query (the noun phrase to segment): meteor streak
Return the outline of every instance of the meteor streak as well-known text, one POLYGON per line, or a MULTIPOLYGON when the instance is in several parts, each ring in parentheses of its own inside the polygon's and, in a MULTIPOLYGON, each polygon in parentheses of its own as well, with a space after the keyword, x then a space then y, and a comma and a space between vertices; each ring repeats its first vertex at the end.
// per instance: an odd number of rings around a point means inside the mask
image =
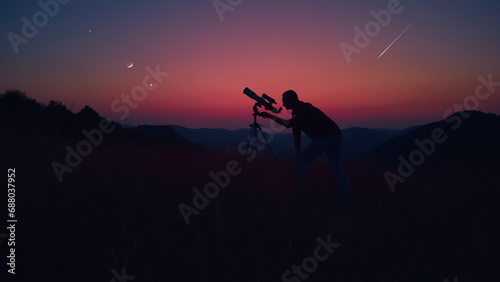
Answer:
POLYGON ((411 23, 395 40, 381 53, 377 59, 378 60, 395 42, 410 28, 413 23, 411 23))

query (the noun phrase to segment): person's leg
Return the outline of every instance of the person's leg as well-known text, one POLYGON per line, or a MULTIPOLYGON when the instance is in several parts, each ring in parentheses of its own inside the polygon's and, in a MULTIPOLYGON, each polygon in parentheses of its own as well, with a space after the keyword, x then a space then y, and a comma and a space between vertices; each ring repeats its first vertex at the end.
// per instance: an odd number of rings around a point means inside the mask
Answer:
POLYGON ((330 167, 332 171, 336 178, 342 193, 344 195, 350 198, 354 197, 353 191, 352 191, 350 183, 345 173, 342 168, 341 164, 340 155, 341 135, 337 135, 330 138, 330 142, 329 146, 326 150, 329 161, 330 167))
POLYGON ((325 151, 328 144, 327 140, 324 138, 314 138, 311 142, 307 147, 301 154, 298 161, 299 165, 299 194, 304 195, 307 191, 309 180, 309 176, 308 171, 310 162, 314 159, 320 154, 325 151))

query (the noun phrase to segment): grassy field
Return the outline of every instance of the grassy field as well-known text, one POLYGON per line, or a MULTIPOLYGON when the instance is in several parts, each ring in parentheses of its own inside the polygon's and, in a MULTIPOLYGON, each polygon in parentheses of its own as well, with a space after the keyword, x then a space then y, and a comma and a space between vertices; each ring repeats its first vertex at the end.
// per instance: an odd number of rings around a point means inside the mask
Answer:
MULTIPOLYGON (((248 166, 248 176, 241 172, 231 176, 228 185, 193 214, 188 225, 179 208, 180 203, 193 207, 194 187, 201 190, 213 180, 209 174, 227 170, 228 163, 237 162, 237 170, 242 171, 246 164, 245 156, 212 153, 194 146, 154 141, 121 129, 104 137, 104 141, 59 181, 52 167, 54 161, 65 163, 68 146, 75 148, 83 136, 79 130, 95 125, 96 115, 89 108, 74 121, 73 115, 56 104, 51 105, 49 115, 44 114, 44 108, 23 100, 19 107, 6 107, 0 102, 0 114, 5 118, 1 123, 0 155, 3 170, 16 168, 16 212, 18 219, 16 234, 16 259, 18 275, 25 281, 301 281, 450 281, 457 277, 461 281, 498 281, 500 218, 498 183, 500 179, 495 162, 486 166, 480 160, 456 161, 443 164, 430 161, 419 169, 392 193, 383 176, 388 167, 374 162, 361 162, 344 165, 357 197, 355 203, 346 203, 339 197, 335 181, 325 163, 317 162, 311 166, 311 188, 308 195, 301 197, 296 196, 296 165, 293 161, 284 163, 285 175, 276 161, 263 151, 248 166), (322 262, 316 259, 318 245, 321 240, 335 244, 336 248, 322 262)), ((1 243, 2 252, 7 254, 7 245, 1 243)), ((434 160, 445 159, 437 154, 434 160)))

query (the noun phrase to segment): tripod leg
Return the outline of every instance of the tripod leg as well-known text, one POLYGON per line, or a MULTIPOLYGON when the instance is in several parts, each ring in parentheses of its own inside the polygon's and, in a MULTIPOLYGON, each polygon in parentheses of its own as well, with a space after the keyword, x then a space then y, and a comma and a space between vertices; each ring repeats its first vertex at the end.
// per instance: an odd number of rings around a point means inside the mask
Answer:
MULTIPOLYGON (((268 139, 259 124, 257 127, 258 131, 259 130, 272 154, 275 159, 280 166, 282 173, 288 183, 288 179, 283 166, 279 158, 274 151, 268 139)), ((256 137, 257 137, 257 132, 255 133, 256 137)))
MULTIPOLYGON (((252 126, 248 139, 246 147, 247 153, 247 155, 250 154, 250 147, 252 140, 253 137, 256 137, 256 130, 255 126, 252 125, 252 126)), ((245 165, 244 172, 244 182, 246 182, 246 178, 248 173, 248 168, 249 162, 247 161, 245 165)))

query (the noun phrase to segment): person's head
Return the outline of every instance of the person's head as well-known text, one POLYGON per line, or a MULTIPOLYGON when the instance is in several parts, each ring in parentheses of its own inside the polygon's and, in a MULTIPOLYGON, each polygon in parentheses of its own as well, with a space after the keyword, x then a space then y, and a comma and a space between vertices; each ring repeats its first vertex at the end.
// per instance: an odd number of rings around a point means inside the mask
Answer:
POLYGON ((289 91, 284 92, 282 96, 282 101, 284 106, 287 110, 294 109, 298 104, 299 100, 296 92, 292 90, 287 90, 289 91))

